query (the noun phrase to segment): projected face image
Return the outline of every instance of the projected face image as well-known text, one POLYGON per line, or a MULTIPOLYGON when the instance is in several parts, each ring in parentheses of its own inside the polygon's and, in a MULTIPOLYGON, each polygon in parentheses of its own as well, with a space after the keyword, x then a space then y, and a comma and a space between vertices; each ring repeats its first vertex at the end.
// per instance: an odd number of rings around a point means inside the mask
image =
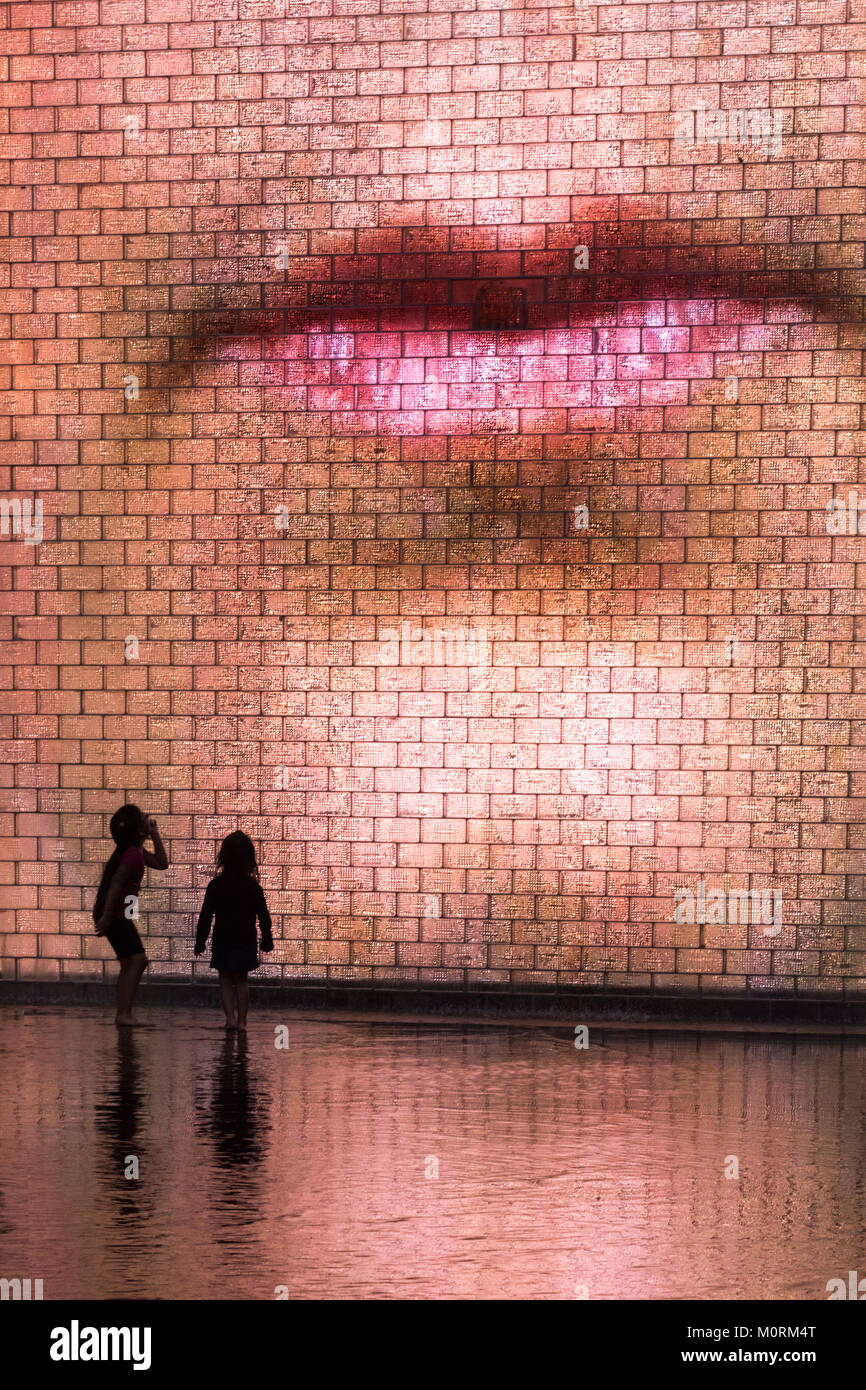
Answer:
POLYGON ((167 922, 194 895, 217 842, 241 823, 254 839, 283 924, 269 972, 306 978, 716 988, 818 972, 817 926, 838 974, 852 965, 830 854, 850 848, 825 799, 848 797, 857 532, 828 532, 828 506, 856 483, 863 253, 845 138, 820 144, 798 102, 842 84, 845 55, 789 52, 766 4, 731 22, 725 7, 388 4, 375 13, 363 0, 252 0, 237 17, 204 0, 184 13, 155 13, 154 51, 121 86, 101 91, 102 135, 83 138, 82 158, 99 148, 102 182, 87 193, 103 220, 75 222, 84 254, 103 259, 80 293, 95 334, 82 360, 102 364, 102 384, 63 429, 102 478, 102 597, 84 599, 108 643, 123 643, 104 740, 105 788, 84 790, 83 811, 105 813, 117 787, 156 813, 190 881, 167 890, 151 956, 180 973, 189 969, 190 942, 172 939, 167 922), (706 884, 782 895, 781 923, 700 924, 674 920, 674 893, 706 884))
POLYGON ((866 1298, 862 1179, 866 1002, 866 604, 862 19, 846 0, 39 0, 1 10, 0 309, 0 896, 0 1300, 44 1302, 53 1359, 159 1363, 159 1357, 249 1358, 237 1316, 191 1336, 190 1304, 551 1300, 626 1305, 630 1346, 657 1360, 820 1361, 839 1351, 838 1320, 822 1342, 816 1302, 866 1298), (90 1327, 105 1300, 145 1310, 90 1327), (808 1326, 784 1310, 809 1300, 808 1326))

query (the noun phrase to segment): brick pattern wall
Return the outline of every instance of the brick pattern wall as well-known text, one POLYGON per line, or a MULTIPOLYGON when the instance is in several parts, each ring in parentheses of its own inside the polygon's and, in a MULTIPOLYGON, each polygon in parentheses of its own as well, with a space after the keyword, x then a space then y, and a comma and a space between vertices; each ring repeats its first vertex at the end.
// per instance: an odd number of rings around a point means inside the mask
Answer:
POLYGON ((866 30, 855 0, 563 5, 460 0, 65 0, 2 6, 0 498, 44 505, 44 537, 2 536, 3 977, 98 979, 114 965, 88 917, 112 809, 128 796, 158 817, 173 862, 167 875, 148 872, 142 904, 153 973, 210 977, 192 955, 193 923, 221 836, 241 825, 257 841, 278 944, 262 974, 292 980, 722 992, 862 994, 866 967, 863 860, 864 735, 862 497, 864 145, 859 69, 866 30), (779 891, 782 925, 676 921, 675 893, 713 888, 779 891), (755 110, 780 121, 780 145, 737 137, 730 113, 755 110), (682 112, 722 111, 722 134, 688 140, 682 112), (844 499, 854 526, 829 528, 832 499, 844 499), (503 293, 518 317, 491 329, 503 293))

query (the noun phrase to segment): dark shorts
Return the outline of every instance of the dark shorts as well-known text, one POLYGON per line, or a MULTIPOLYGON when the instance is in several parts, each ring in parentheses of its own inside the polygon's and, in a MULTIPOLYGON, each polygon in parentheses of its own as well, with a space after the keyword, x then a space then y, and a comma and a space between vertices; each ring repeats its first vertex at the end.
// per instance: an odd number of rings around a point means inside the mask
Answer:
POLYGON ((145 948, 137 929, 132 921, 125 919, 116 919, 105 932, 105 936, 119 960, 138 954, 145 954, 145 948))

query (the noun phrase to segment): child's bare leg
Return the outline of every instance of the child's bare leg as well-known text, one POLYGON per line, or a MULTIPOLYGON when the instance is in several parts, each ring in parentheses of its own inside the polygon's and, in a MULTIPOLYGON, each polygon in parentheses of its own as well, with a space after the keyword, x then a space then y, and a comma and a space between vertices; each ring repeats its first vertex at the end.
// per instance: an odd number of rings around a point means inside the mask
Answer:
POLYGON ((226 1028, 233 1031, 237 1026, 237 1008, 235 994, 235 977, 228 972, 220 971, 219 976, 220 991, 224 1010, 226 1017, 226 1028))
POLYGON ((147 956, 143 952, 121 959, 116 989, 116 998, 117 1008, 115 1022, 119 1025, 130 1025, 134 1023, 132 1012, 133 1001, 142 975, 148 964, 147 956))
POLYGON ((247 973, 236 975, 237 1021, 239 1030, 245 1030, 246 1026, 249 1001, 249 986, 247 973))

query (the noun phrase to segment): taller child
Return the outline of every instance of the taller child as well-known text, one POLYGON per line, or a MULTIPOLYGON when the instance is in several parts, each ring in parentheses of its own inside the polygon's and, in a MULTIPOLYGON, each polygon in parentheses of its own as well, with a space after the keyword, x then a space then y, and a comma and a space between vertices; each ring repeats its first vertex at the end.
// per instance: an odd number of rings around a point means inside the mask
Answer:
POLYGON ((116 846, 104 869, 93 910, 96 933, 107 938, 120 963, 116 997, 117 1001, 116 1023, 119 1027, 133 1025, 132 1005, 139 982, 148 962, 143 943, 137 929, 139 892, 145 866, 165 871, 169 861, 154 818, 143 813, 136 804, 125 804, 112 815, 109 829, 116 846), (142 846, 148 838, 152 840, 153 852, 145 851, 142 846))

